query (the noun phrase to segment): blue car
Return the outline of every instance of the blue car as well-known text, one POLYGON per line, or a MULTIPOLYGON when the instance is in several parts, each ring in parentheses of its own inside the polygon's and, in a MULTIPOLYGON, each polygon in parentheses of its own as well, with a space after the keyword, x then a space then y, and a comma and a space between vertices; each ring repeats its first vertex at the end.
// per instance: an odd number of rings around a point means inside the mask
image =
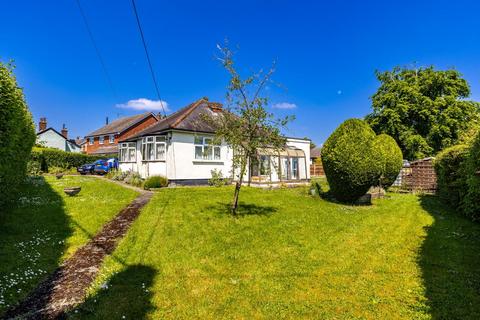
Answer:
POLYGON ((77 172, 78 172, 83 175, 88 174, 94 174, 94 170, 96 165, 105 161, 107 160, 100 159, 102 160, 98 160, 93 163, 83 165, 77 168, 77 172))
POLYGON ((117 169, 118 167, 118 161, 115 157, 107 160, 100 160, 96 162, 95 161, 94 171, 97 175, 98 174, 102 175, 107 173, 112 169, 117 169))

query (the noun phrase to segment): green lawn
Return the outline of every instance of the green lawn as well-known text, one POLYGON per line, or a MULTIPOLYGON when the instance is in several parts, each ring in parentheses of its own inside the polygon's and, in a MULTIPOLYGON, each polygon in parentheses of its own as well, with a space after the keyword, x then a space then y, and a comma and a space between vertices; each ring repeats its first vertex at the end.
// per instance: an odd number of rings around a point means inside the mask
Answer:
POLYGON ((11 305, 16 303, 27 295, 47 274, 51 272, 66 258, 72 255, 74 251, 87 242, 108 221, 120 210, 136 197, 136 192, 109 182, 89 177, 67 176, 59 180, 51 176, 32 179, 25 185, 16 204, 16 208, 0 215, 0 315, 11 305), (81 186, 82 190, 79 195, 70 198, 64 194, 63 188, 68 186, 81 186))
POLYGON ((446 209, 432 196, 389 194, 389 198, 377 201, 371 206, 348 206, 309 196, 306 188, 271 190, 244 188, 241 195, 242 216, 236 219, 225 213, 233 190, 229 187, 219 188, 187 188, 165 189, 157 193, 143 211, 113 255, 106 260, 86 302, 70 314, 74 318, 123 318, 129 319, 262 318, 370 319, 476 319, 480 313, 480 225, 471 223, 446 209))

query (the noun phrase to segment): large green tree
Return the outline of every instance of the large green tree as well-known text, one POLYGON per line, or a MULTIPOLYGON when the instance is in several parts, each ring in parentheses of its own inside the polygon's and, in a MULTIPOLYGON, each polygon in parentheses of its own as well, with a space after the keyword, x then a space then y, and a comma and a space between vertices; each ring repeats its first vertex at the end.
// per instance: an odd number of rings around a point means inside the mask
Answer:
POLYGON ((34 145, 36 136, 31 114, 26 105, 22 89, 17 84, 16 79, 13 73, 13 64, 4 64, 0 62, 0 209, 16 196, 16 188, 24 181, 27 163, 30 157, 32 146, 34 145))
POLYGON ((395 67, 392 71, 376 72, 377 79, 381 82, 377 91, 372 97, 373 112, 365 118, 377 134, 385 133, 393 137, 397 142, 402 150, 404 157, 411 160, 433 155, 444 148, 458 143, 466 133, 473 128, 478 127, 480 111, 479 104, 466 99, 470 96, 470 89, 467 82, 457 70, 435 70, 434 67, 418 68, 395 67))

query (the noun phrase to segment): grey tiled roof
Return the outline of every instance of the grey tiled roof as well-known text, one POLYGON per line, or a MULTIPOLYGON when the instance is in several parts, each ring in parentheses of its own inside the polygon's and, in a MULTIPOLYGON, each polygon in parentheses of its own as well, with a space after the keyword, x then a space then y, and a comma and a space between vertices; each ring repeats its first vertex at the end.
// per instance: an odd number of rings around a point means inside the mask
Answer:
POLYGON ((221 109, 221 104, 213 102, 209 102, 207 98, 202 98, 170 115, 163 119, 160 119, 159 122, 134 135, 125 140, 133 140, 139 137, 146 136, 146 135, 160 133, 172 129, 208 133, 215 133, 214 128, 203 117, 206 115, 216 116, 221 109))
POLYGON ((150 112, 140 114, 136 115, 117 119, 106 125, 94 131, 89 133, 86 137, 110 134, 120 133, 131 127, 136 124, 142 121, 149 116, 152 115, 157 118, 157 116, 150 112))
POLYGON ((118 145, 113 145, 115 146, 110 146, 100 147, 96 150, 90 153, 91 154, 111 154, 118 153, 118 145))

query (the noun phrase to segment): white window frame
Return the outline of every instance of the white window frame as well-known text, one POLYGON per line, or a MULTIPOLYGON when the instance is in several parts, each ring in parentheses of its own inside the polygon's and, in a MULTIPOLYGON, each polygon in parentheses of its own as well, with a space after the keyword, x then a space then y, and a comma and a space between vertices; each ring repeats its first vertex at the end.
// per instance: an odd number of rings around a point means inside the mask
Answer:
POLYGON ((194 160, 215 161, 221 161, 222 157, 221 146, 214 143, 214 138, 206 136, 194 136, 194 160), (196 151, 201 150, 200 153, 196 151))
POLYGON ((104 141, 105 137, 103 136, 99 136, 99 144, 104 144, 104 141))
POLYGON ((135 162, 136 160, 136 142, 127 142, 125 143, 121 143, 119 146, 119 162, 135 162))
POLYGON ((88 137, 89 145, 93 145, 94 143, 94 137, 88 137))
POLYGON ((142 154, 142 161, 166 161, 166 136, 148 136, 142 138, 142 146, 141 150, 142 154))
POLYGON ((112 134, 110 135, 109 136, 109 143, 112 144, 114 143, 114 138, 116 137, 112 134))

